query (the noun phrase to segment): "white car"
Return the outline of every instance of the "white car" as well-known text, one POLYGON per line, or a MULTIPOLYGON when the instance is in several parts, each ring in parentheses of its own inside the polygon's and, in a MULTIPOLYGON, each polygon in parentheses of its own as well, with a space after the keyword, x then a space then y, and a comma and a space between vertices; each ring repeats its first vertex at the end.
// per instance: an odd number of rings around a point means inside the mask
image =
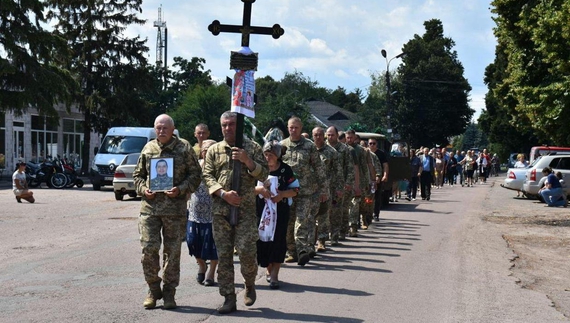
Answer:
MULTIPOLYGON (((561 172, 565 183, 570 182, 570 155, 558 154, 554 153, 553 155, 542 156, 534 161, 532 165, 527 169, 526 178, 523 187, 523 192, 528 196, 539 198, 538 192, 544 182, 540 180, 544 178, 542 171, 546 166, 552 168, 554 174, 561 172)), ((570 195, 570 185, 564 185, 563 188, 567 196, 570 195)))
MULTIPOLYGON (((503 184, 501 184, 501 187, 508 189, 517 191, 522 192, 523 190, 523 184, 524 184, 528 167, 523 168, 508 168, 507 175, 505 179, 503 184)), ((523 191, 523 195, 525 195, 524 193, 523 191)))
POLYGON ((125 156, 125 157, 121 163, 116 169, 114 175, 113 184, 113 188, 115 195, 116 200, 123 200, 123 195, 128 195, 133 198, 137 196, 133 178, 133 172, 137 164, 140 154, 141 153, 133 153, 125 156))

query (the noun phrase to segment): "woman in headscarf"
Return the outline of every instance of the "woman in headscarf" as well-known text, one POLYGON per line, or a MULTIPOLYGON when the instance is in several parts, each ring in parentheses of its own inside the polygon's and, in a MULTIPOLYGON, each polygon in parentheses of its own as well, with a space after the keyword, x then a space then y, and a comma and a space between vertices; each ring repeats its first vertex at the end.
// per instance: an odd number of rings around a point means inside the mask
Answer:
POLYGON ((268 163, 268 167, 270 172, 268 180, 263 183, 259 183, 255 190, 258 195, 256 208, 260 223, 259 229, 261 238, 257 243, 257 259, 260 266, 267 268, 266 275, 266 279, 270 284, 270 289, 279 289, 279 283, 278 276, 281 265, 284 261, 287 249, 286 240, 287 227, 289 219, 290 206, 292 202, 292 197, 296 196, 299 188, 299 183, 295 176, 291 167, 283 162, 281 158, 286 150, 278 141, 267 141, 263 147, 263 153, 268 163), (269 212, 272 207, 273 212, 269 212))

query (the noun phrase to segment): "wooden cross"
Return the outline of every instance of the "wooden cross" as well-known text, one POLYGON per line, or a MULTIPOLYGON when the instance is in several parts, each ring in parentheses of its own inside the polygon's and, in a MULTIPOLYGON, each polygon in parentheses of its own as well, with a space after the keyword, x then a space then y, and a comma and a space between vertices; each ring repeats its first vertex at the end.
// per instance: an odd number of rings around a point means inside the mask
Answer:
MULTIPOLYGON (((214 20, 207 28, 215 37, 222 32, 235 33, 241 33, 242 37, 241 42, 241 47, 249 47, 250 35, 255 34, 271 35, 275 40, 285 33, 278 23, 270 27, 251 26, 251 13, 252 5, 255 0, 240 0, 244 3, 243 19, 242 25, 222 25, 218 20, 214 20)), ((249 70, 257 70, 257 55, 235 55, 235 53, 231 55, 230 65, 232 69, 249 70)), ((237 113, 237 120, 235 146, 243 149, 243 142, 244 114, 237 113)), ((232 181, 231 189, 239 193, 241 170, 241 162, 234 159, 232 181)), ((231 206, 230 211, 229 223, 233 226, 237 225, 238 212, 239 208, 231 206)))

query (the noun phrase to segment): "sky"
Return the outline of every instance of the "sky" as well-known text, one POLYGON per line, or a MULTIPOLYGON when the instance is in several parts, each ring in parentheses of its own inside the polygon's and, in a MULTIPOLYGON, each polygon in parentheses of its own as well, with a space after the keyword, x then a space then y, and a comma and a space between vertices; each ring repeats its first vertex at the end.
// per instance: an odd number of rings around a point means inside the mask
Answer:
MULTIPOLYGON (((416 35, 423 35, 425 31, 424 22, 431 19, 442 20, 445 36, 455 40, 455 50, 465 70, 464 75, 472 86, 470 106, 475 110, 474 122, 484 107, 484 97, 487 89, 483 82, 485 67, 493 62, 496 39, 493 34, 494 24, 488 0, 291 0, 258 0, 253 3, 251 22, 253 26, 272 26, 277 23, 285 30, 285 34, 276 40, 266 35, 251 35, 250 48, 259 54, 259 64, 256 78, 268 76, 280 81, 286 73, 299 72, 322 86, 333 90, 340 86, 349 92, 358 88, 366 95, 371 81, 370 74, 386 71, 387 64, 380 51, 385 48, 389 59, 401 53, 402 46, 416 35)), ((144 0, 141 18, 147 20, 146 24, 130 28, 128 34, 148 38, 149 62, 156 62, 157 29, 152 25, 158 18, 158 9, 162 6, 162 18, 168 30, 167 54, 168 65, 172 67, 173 57, 179 56, 189 60, 194 56, 206 59, 205 69, 210 70, 213 79, 222 80, 234 74, 229 68, 229 53, 240 49, 241 39, 239 34, 222 33, 214 37, 206 28, 216 19, 223 24, 242 25, 243 2, 239 0, 178 1, 166 0, 144 0)), ((401 63, 401 59, 393 59, 390 64, 391 72, 401 63)))

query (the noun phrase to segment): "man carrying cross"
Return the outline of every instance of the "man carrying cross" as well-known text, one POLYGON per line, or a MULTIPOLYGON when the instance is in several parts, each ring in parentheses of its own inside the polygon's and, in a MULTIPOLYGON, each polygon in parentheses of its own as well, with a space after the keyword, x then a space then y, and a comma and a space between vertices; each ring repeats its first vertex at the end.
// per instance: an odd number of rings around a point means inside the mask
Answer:
POLYGON ((227 314, 237 310, 234 282, 233 250, 236 246, 240 259, 241 271, 244 276, 246 288, 244 302, 246 306, 252 306, 256 299, 256 295, 254 283, 257 270, 256 254, 257 228, 257 218, 255 212, 255 198, 253 188, 256 180, 264 181, 268 173, 267 165, 259 145, 243 137, 244 117, 243 113, 253 114, 253 92, 247 92, 254 86, 253 71, 257 69, 257 55, 249 49, 249 34, 263 34, 272 35, 275 40, 284 34, 283 29, 277 24, 270 28, 266 27, 251 26, 251 7, 254 0, 242 0, 244 7, 242 25, 223 25, 216 20, 207 27, 215 36, 221 32, 242 33, 241 47, 240 52, 232 52, 230 63, 231 68, 237 70, 233 86, 234 99, 238 99, 236 104, 232 104, 232 112, 225 112, 220 119, 225 140, 209 148, 206 157, 204 171, 204 179, 209 188, 211 194, 215 196, 213 209, 214 213, 213 229, 219 258, 218 280, 220 285, 220 294, 225 297, 224 304, 217 310, 221 314, 227 314), (246 167, 248 173, 242 174, 242 166, 246 167))

